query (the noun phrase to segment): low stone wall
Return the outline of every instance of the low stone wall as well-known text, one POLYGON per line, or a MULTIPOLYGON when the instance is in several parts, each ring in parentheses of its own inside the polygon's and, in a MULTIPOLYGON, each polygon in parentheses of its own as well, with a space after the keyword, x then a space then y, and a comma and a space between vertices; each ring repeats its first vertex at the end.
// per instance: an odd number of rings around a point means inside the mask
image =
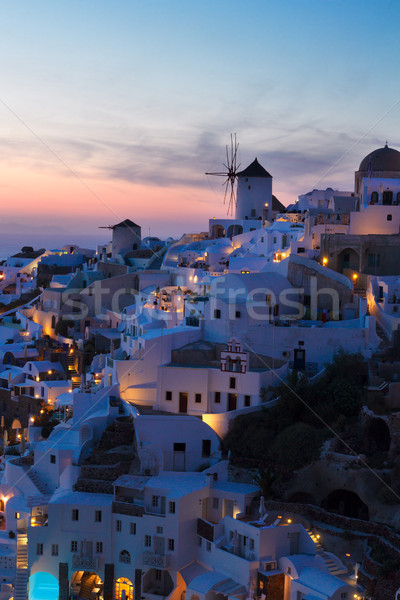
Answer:
POLYGON ((385 525, 348 517, 333 513, 330 513, 321 508, 312 505, 271 501, 266 501, 266 509, 275 510, 281 512, 290 512, 300 514, 305 518, 343 529, 345 531, 359 532, 365 534, 369 537, 376 537, 384 543, 386 539, 397 550, 400 555, 400 535, 385 525))

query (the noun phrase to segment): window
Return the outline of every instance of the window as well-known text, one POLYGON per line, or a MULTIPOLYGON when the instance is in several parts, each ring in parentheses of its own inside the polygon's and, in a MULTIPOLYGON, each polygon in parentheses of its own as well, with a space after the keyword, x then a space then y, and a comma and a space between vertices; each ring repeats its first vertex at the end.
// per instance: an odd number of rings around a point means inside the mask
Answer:
POLYGON ((202 539, 199 535, 198 537, 198 546, 201 547, 202 547, 202 539))
POLYGON ((379 192, 374 191, 371 195, 371 199, 370 203, 373 204, 378 203, 379 198, 378 193, 379 192))
POLYGON ((392 221, 392 214, 388 214, 387 217, 387 221, 392 221))
POLYGON ((342 594, 341 592, 341 599, 343 599, 347 598, 347 592, 343 592, 342 594))
POLYGON ((72 509, 72 521, 78 521, 79 519, 79 509, 72 509))
POLYGON ((210 457, 211 453, 211 440, 207 439, 203 440, 202 441, 202 456, 203 458, 207 458, 210 457))
POLYGON ((214 402, 216 403, 220 403, 221 401, 221 393, 220 391, 216 391, 214 397, 214 402))
POLYGON ((229 385, 230 389, 236 389, 236 378, 234 377, 230 377, 230 381, 229 385))
POLYGON ((132 535, 136 535, 136 523, 132 522, 130 524, 130 534, 132 535))
POLYGON ((144 543, 145 547, 151 547, 151 536, 149 535, 145 535, 145 539, 144 543))
POLYGON ((251 552, 252 551, 254 551, 255 543, 254 544, 254 539, 250 539, 250 544, 249 544, 251 552))
POLYGON ((152 507, 158 507, 159 503, 159 496, 157 496, 153 495, 152 498, 152 507))
POLYGON ((237 319, 241 318, 241 313, 238 309, 236 312, 235 310, 235 318, 237 319))
POLYGON ((51 555, 54 556, 58 556, 59 554, 59 548, 58 544, 52 544, 51 549, 51 555))
POLYGON ((55 464, 56 462, 56 455, 51 454, 50 457, 50 462, 51 464, 55 464))
POLYGON ((131 560, 131 556, 129 552, 126 550, 122 550, 119 555, 119 562, 123 563, 130 564, 131 560))
POLYGON ((116 520, 116 530, 117 532, 121 532, 122 530, 122 521, 120 520, 116 520))
POLYGON ((175 502, 171 501, 169 503, 169 513, 174 514, 175 514, 176 507, 175 502))
POLYGON ((210 541, 206 541, 206 550, 209 552, 211 552, 211 543, 210 541))
POLYGON ((96 510, 95 513, 95 522, 101 522, 102 520, 102 511, 100 510, 96 510))
POLYGON ((158 569, 156 570, 155 571, 155 577, 156 581, 161 581, 162 579, 162 571, 158 569))
POLYGON ((214 312, 214 318, 216 319, 220 319, 221 317, 221 310, 219 309, 215 309, 214 312))
POLYGON ((195 403, 201 403, 202 398, 202 394, 200 393, 196 393, 195 396, 195 403))
POLYGON ((41 543, 37 543, 37 547, 36 554, 39 555, 43 555, 43 544, 41 543))
POLYGON ((159 526, 157 526, 156 529, 156 533, 158 534, 162 534, 163 532, 163 527, 159 526))
POLYGON ((168 550, 170 551, 174 551, 174 539, 168 539, 168 550))
POLYGON ((250 407, 251 405, 251 396, 249 395, 245 395, 244 398, 244 406, 246 407, 250 407))
POLYGON ((166 391, 165 394, 165 400, 168 401, 172 401, 172 391, 166 391))
POLYGON ((76 541, 71 541, 71 552, 77 552, 78 548, 78 542, 76 541))
POLYGON ((96 542, 96 553, 102 553, 103 551, 103 542, 96 542))
POLYGON ((212 505, 213 509, 218 509, 219 507, 219 499, 215 497, 213 497, 212 501, 212 505))
POLYGON ((369 254, 368 257, 368 266, 371 267, 379 267, 380 265, 380 254, 369 254))

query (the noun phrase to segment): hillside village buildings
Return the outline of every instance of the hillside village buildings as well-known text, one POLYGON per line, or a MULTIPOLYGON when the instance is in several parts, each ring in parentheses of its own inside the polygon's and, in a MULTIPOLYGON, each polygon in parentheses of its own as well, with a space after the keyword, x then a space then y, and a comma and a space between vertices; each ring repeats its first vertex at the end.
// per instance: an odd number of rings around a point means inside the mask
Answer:
POLYGON ((53 250, 26 249, 0 266, 0 301, 3 305, 0 332, 0 399, 4 448, 0 477, 0 600, 51 600, 77 598, 85 600, 303 600, 340 600, 365 597, 356 575, 360 566, 349 556, 340 556, 323 549, 316 532, 284 510, 267 510, 257 482, 236 480, 220 444, 234 417, 268 408, 277 402, 275 388, 293 369, 316 376, 341 348, 370 358, 381 342, 376 326, 395 342, 400 321, 400 273, 396 251, 400 241, 400 152, 386 146, 365 157, 356 173, 354 191, 313 190, 285 209, 272 193, 272 177, 257 160, 237 174, 238 190, 235 218, 210 219, 207 231, 186 234, 179 240, 141 239, 141 227, 128 219, 110 227, 113 240, 93 251, 72 245, 53 250))

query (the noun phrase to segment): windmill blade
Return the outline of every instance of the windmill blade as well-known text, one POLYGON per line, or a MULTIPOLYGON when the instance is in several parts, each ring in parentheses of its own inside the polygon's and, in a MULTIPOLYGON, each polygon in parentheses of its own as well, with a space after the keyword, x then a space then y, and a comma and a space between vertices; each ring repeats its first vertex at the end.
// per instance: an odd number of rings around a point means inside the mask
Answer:
POLYGON ((228 203, 228 214, 233 214, 233 210, 236 205, 237 200, 235 187, 237 176, 237 172, 240 166, 237 162, 237 158, 239 145, 237 141, 237 137, 236 133, 230 133, 230 144, 225 145, 226 157, 226 162, 223 162, 223 167, 227 170, 222 172, 206 172, 206 175, 210 175, 224 177, 225 179, 222 185, 225 187, 224 194, 224 204, 228 203))
POLYGON ((227 173, 225 172, 207 172, 204 174, 209 175, 218 176, 222 176, 226 177, 227 175, 227 173))

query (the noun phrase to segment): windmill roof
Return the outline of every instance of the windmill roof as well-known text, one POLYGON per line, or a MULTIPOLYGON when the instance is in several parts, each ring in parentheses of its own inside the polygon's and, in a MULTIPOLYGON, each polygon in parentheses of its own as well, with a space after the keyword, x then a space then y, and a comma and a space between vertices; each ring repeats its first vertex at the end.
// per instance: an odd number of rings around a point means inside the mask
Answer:
POLYGON ((132 227, 136 227, 140 228, 140 226, 135 223, 131 220, 129 219, 125 219, 125 220, 113 226, 113 229, 117 228, 128 227, 126 228, 132 227))
POLYGON ((266 170, 258 161, 256 157, 255 160, 245 169, 237 173, 237 177, 246 177, 267 178, 273 178, 266 170))

